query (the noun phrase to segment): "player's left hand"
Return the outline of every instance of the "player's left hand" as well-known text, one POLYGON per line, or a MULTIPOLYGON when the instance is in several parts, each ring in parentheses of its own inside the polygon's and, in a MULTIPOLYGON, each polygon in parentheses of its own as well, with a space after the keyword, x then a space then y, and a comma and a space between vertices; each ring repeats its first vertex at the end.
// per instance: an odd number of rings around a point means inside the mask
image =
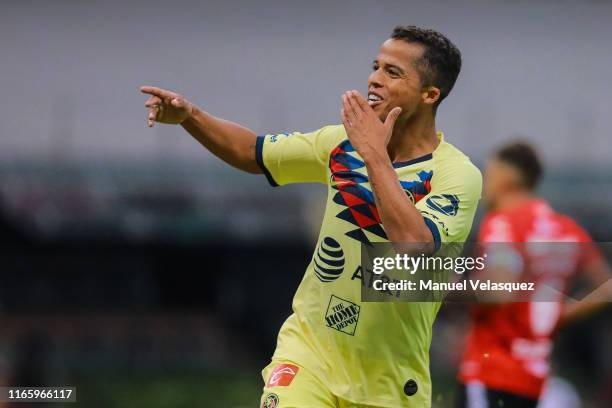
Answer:
POLYGON ((349 139, 351 143, 358 153, 363 157, 373 152, 385 152, 389 141, 391 137, 394 125, 398 117, 401 112, 401 108, 397 107, 393 108, 389 113, 384 123, 380 120, 378 116, 368 104, 364 97, 356 90, 345 92, 342 96, 343 107, 341 111, 341 117, 349 139))

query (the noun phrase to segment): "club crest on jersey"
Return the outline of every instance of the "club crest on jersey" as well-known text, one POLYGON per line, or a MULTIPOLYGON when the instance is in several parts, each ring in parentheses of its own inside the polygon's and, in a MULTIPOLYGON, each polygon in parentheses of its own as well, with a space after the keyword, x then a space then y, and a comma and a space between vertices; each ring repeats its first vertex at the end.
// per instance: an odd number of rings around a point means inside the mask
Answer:
POLYGON ((314 268, 313 267, 315 274, 320 281, 325 282, 330 282, 338 279, 344 270, 345 260, 344 253, 340 244, 334 239, 330 237, 326 237, 321 241, 313 258, 314 268))
POLYGON ((449 216, 455 216, 459 209, 459 200, 456 195, 446 194, 439 195, 435 195, 430 197, 425 201, 428 207, 433 210, 449 216))
MULTIPOLYGON (((365 167, 365 163, 355 155, 355 150, 348 139, 341 143, 331 152, 329 164, 331 172, 331 186, 337 191, 333 198, 334 203, 346 207, 335 216, 350 223, 358 228, 348 231, 345 235, 366 244, 370 244, 370 240, 364 231, 368 232, 383 239, 388 239, 382 226, 381 219, 376 207, 373 193, 364 185, 370 182, 366 174, 356 171, 365 167)), ((421 171, 417 175, 420 179, 412 181, 399 181, 412 203, 416 203, 431 191, 431 179, 434 171, 421 171)))
POLYGON ((272 393, 271 393, 266 396, 266 397, 263 403, 262 408, 277 408, 279 404, 279 398, 276 394, 272 393))
POLYGON ((327 327, 334 329, 349 335, 353 336, 356 330, 358 321, 359 320, 360 306, 354 303, 336 296, 332 295, 326 312, 325 319, 327 327))

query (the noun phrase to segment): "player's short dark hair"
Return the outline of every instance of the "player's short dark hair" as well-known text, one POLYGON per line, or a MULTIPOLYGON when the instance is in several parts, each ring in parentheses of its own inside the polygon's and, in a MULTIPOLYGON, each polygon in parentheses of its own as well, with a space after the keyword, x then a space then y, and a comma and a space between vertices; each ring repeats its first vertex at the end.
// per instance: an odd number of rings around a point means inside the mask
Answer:
POLYGON ((396 26, 391 35, 391 39, 421 44, 425 49, 421 59, 417 64, 417 69, 419 72, 424 86, 434 86, 440 89, 440 98, 436 101, 435 108, 449 94, 453 87, 460 72, 462 61, 461 54, 458 48, 444 35, 434 30, 421 28, 414 26, 396 26))
POLYGON ((514 141, 503 146, 496 151, 494 157, 499 160, 512 166, 518 170, 521 176, 522 182, 525 188, 532 190, 536 187, 543 173, 543 167, 536 149, 530 144, 524 141, 514 141))

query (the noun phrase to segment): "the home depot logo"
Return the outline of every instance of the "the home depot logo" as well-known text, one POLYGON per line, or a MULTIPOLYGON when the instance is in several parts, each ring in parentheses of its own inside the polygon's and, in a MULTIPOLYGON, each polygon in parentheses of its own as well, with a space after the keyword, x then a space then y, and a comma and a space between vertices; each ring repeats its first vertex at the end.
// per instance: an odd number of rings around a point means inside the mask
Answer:
POLYGON ((354 335, 359 318, 360 306, 352 302, 345 300, 334 295, 331 295, 330 302, 326 312, 325 319, 328 327, 332 328, 350 335, 354 335))

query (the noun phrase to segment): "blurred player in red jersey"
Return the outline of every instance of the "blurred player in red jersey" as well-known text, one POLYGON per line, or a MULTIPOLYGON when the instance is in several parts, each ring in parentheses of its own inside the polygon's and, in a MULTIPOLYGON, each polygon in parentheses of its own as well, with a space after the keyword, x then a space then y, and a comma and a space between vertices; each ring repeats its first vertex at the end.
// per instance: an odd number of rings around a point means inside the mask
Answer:
POLYGON ((511 408, 536 407, 549 372, 549 359, 554 331, 561 321, 590 313, 605 303, 585 301, 566 303, 563 293, 576 273, 581 273, 595 286, 599 286, 597 300, 610 300, 609 267, 586 231, 571 219, 555 212, 545 200, 534 196, 534 189, 542 173, 542 165, 534 149, 526 143, 516 142, 500 148, 487 164, 484 179, 484 198, 489 210, 482 223, 478 239, 487 250, 503 247, 502 263, 487 264, 499 281, 530 279, 545 283, 542 287, 557 287, 556 295, 549 295, 536 301, 534 297, 518 299, 497 299, 496 303, 480 303, 471 309, 471 325, 459 372, 460 391, 456 401, 456 407, 477 408, 500 407, 511 408), (529 250, 535 242, 542 243, 538 255, 529 250), (554 267, 550 267, 551 262, 542 262, 542 249, 546 249, 544 261, 555 260, 554 267), (509 245, 491 243, 514 243, 509 245))

